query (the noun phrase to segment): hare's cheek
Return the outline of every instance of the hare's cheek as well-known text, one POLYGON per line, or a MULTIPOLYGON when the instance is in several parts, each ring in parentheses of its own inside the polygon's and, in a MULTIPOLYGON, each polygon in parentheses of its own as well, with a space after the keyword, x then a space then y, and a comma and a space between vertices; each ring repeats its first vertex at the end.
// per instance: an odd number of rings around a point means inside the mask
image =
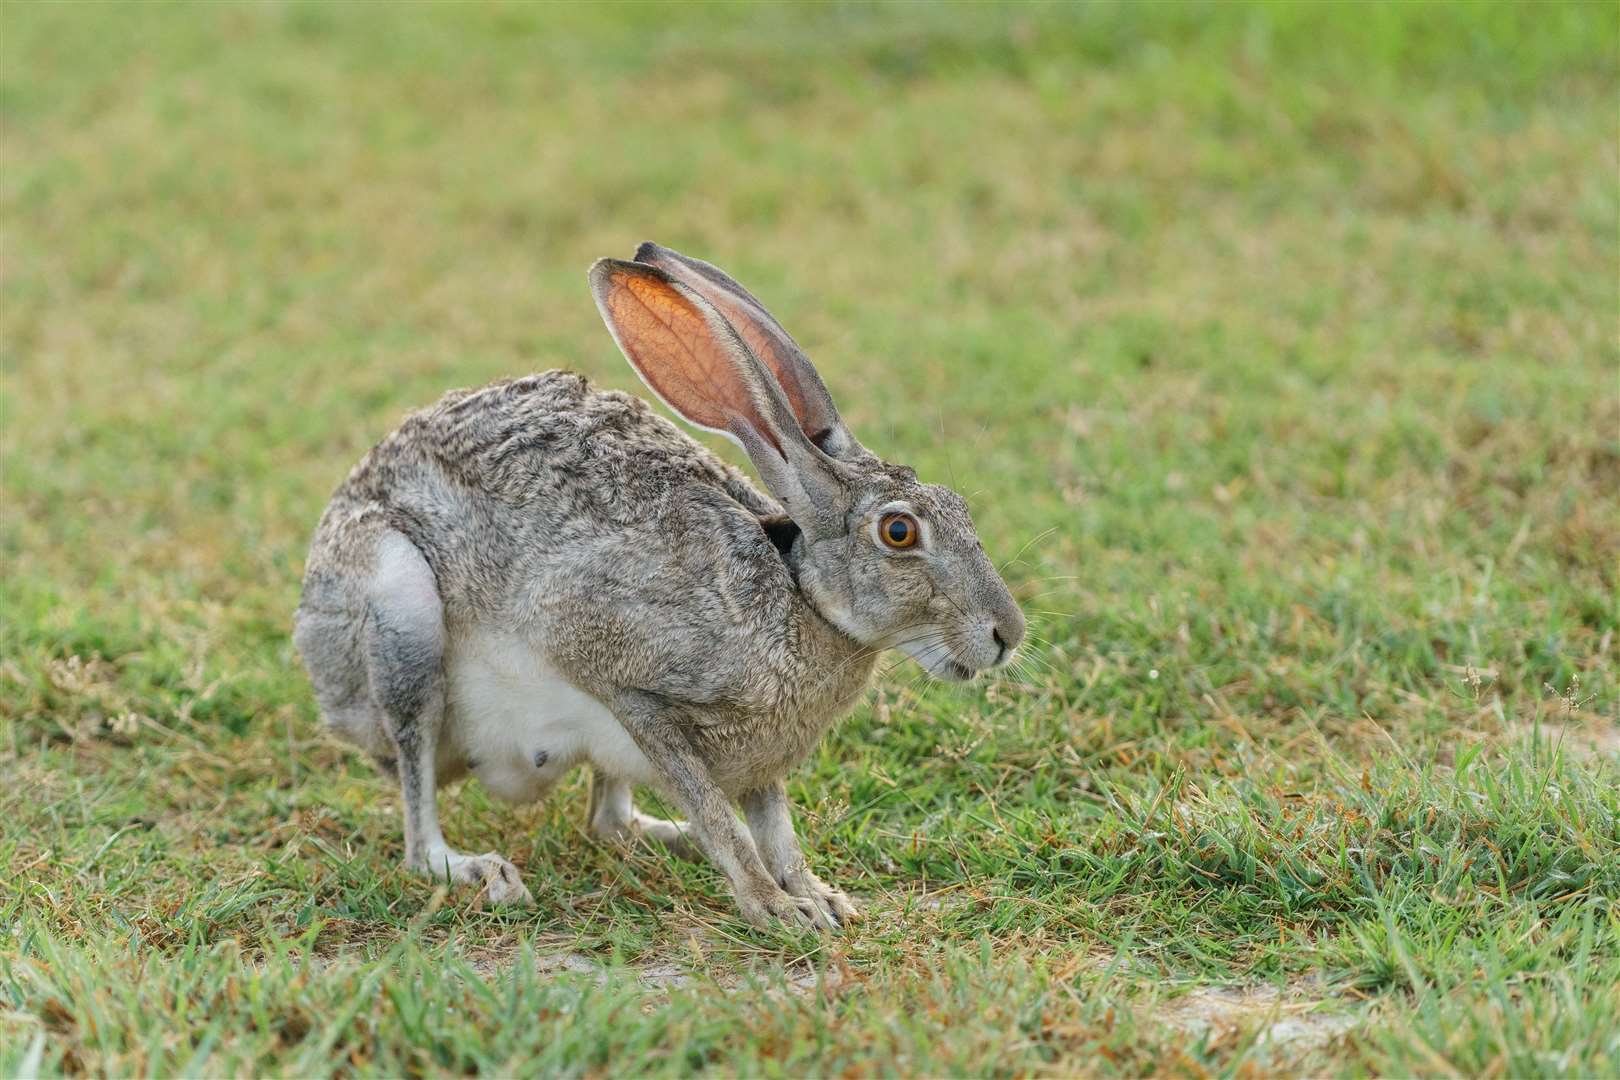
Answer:
POLYGON ((886 599, 896 612, 914 616, 927 608, 939 589, 924 558, 919 556, 892 558, 886 561, 883 586, 886 599))

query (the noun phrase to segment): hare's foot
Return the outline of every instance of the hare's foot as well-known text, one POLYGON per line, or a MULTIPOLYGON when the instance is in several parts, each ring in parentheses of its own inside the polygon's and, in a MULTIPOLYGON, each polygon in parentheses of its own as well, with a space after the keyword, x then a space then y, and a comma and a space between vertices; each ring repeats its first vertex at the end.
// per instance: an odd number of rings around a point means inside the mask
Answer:
POLYGON ((633 805, 631 785, 626 781, 596 772, 593 778, 591 794, 590 828, 595 837, 612 842, 622 842, 637 838, 655 841, 680 857, 692 859, 702 858, 690 826, 686 821, 662 819, 642 813, 633 805))
POLYGON ((839 924, 822 905, 812 898, 794 896, 766 879, 756 887, 738 889, 736 896, 737 904, 744 918, 755 927, 767 928, 784 923, 788 925, 823 930, 836 930, 839 924))
POLYGON ((532 895, 522 882, 519 873, 513 864, 497 853, 489 852, 479 855, 463 855, 445 847, 428 853, 425 859, 412 867, 431 877, 456 883, 481 886, 479 903, 496 906, 514 904, 528 905, 533 903, 532 895))
POLYGON ((789 895, 813 901, 823 913, 831 919, 832 925, 842 925, 859 918, 859 909, 847 894, 827 884, 806 868, 801 868, 796 872, 790 872, 783 877, 782 886, 789 895))

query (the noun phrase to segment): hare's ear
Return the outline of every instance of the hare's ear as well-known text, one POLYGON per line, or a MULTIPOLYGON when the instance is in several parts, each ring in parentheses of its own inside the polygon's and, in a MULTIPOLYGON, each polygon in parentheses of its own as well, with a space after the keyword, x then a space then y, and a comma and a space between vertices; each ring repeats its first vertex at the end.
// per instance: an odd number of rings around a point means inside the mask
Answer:
POLYGON ((754 355, 767 366, 781 387, 805 436, 830 456, 846 460, 866 453, 845 426, 822 379, 801 348, 758 299, 718 267, 649 242, 639 246, 634 261, 662 269, 675 281, 697 293, 717 309, 737 331, 754 355))
POLYGON ((590 269, 589 280, 599 310, 616 343, 647 386, 677 414, 696 426, 725 435, 742 446, 767 486, 802 527, 810 527, 836 505, 844 488, 836 464, 805 437, 780 387, 728 321, 705 299, 655 266, 602 258, 590 269))

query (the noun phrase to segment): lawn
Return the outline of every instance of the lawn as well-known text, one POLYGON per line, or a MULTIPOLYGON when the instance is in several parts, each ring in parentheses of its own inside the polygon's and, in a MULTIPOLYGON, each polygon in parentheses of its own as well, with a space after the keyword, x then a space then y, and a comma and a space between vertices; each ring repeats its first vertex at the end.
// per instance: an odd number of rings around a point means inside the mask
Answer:
POLYGON ((802 6, 42 4, 0 6, 0 450, 0 616, 0 1074, 559 1074, 1614 1075, 1620 1072, 1620 189, 1620 10, 1609 4, 802 6), (961 490, 1032 624, 1020 666, 967 688, 933 684, 899 658, 789 783, 813 868, 863 901, 867 919, 833 937, 745 927, 713 869, 590 839, 582 775, 540 806, 509 808, 470 783, 440 799, 451 842, 511 857, 539 903, 497 912, 403 871, 398 792, 323 732, 289 635, 307 539, 328 496, 366 447, 445 390, 562 365, 639 390, 590 303, 584 269, 648 238, 722 264, 766 300, 815 358, 853 428, 873 450, 961 490))

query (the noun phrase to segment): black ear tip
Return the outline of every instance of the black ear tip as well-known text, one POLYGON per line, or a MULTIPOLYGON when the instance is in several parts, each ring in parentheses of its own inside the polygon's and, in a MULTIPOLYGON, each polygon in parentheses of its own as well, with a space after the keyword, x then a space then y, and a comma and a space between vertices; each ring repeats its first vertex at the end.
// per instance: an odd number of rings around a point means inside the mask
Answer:
POLYGON ((592 265, 587 274, 588 280, 594 289, 605 289, 612 276, 617 272, 645 279, 653 279, 663 282, 670 283, 669 275, 656 266, 641 262, 604 257, 599 259, 592 265))
POLYGON ((636 250, 634 261, 641 262, 648 262, 660 256, 666 250, 656 243, 648 241, 640 244, 636 250))

